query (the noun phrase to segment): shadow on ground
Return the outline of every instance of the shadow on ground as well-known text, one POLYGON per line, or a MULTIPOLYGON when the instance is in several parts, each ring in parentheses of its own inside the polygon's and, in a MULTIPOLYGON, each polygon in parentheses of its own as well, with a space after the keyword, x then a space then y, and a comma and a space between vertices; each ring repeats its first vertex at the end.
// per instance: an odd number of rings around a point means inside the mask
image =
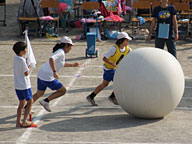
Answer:
POLYGON ((62 117, 61 121, 54 122, 49 124, 44 124, 43 126, 39 127, 40 129, 45 131, 60 132, 79 132, 98 131, 112 130, 119 129, 123 129, 127 128, 136 127, 149 124, 160 121, 162 119, 150 119, 152 120, 139 119, 127 114, 118 114, 114 115, 115 108, 113 109, 100 109, 102 108, 98 109, 97 108, 93 109, 87 113, 83 113, 83 117, 82 114, 69 114, 79 109, 77 108, 73 108, 68 111, 45 115, 42 120, 49 121, 49 119, 58 119, 62 117), (102 111, 109 111, 106 113, 110 113, 113 115, 106 115, 92 116, 86 115, 95 111, 99 112, 97 110, 102 111), (64 118, 67 120, 63 120, 64 118))

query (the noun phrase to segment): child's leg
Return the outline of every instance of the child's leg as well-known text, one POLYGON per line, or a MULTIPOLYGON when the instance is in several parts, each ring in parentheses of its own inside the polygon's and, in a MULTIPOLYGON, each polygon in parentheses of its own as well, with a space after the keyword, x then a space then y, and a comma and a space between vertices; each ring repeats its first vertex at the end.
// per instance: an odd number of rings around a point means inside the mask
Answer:
POLYGON ((67 19, 66 21, 67 17, 65 13, 61 14, 60 13, 60 17, 61 25, 64 30, 66 29, 66 27, 67 19))
POLYGON ((111 98, 115 98, 115 96, 114 91, 113 91, 110 96, 111 98))
MULTIPOLYGON (((45 91, 37 90, 37 91, 33 96, 33 103, 35 103, 35 101, 45 93, 45 91)), ((27 103, 24 107, 25 110, 27 107, 27 103)))
POLYGON ((112 93, 108 98, 113 104, 118 105, 119 105, 115 96, 114 91, 112 93))
POLYGON ((53 93, 49 96, 43 100, 39 101, 42 106, 49 112, 51 112, 51 110, 49 106, 49 101, 53 100, 54 99, 58 98, 66 93, 66 89, 63 85, 62 87, 57 90, 57 91, 53 93))
POLYGON ((108 86, 109 82, 105 80, 103 80, 103 82, 95 88, 95 90, 87 97, 91 97, 89 98, 94 99, 95 96, 106 87, 108 86))
POLYGON ((16 127, 21 127, 22 125, 21 118, 23 109, 25 104, 25 100, 20 100, 19 103, 19 105, 17 109, 17 116, 16 127))
POLYGON ((94 100, 94 97, 101 91, 106 87, 108 86, 109 82, 105 80, 103 80, 103 81, 100 85, 96 87, 94 91, 88 96, 87 97, 88 102, 90 102, 93 106, 97 106, 97 105, 94 100))
POLYGON ((113 81, 114 74, 115 70, 104 70, 103 79, 103 81, 100 85, 95 88, 94 93, 96 95, 106 87, 107 87, 110 81, 113 81))
POLYGON ((50 101, 54 99, 59 98, 59 97, 64 95, 66 92, 66 88, 63 86, 55 92, 53 93, 49 96, 48 97, 47 99, 50 101))
POLYGON ((27 106, 25 110, 23 121, 23 126, 26 126, 31 124, 31 122, 27 121, 27 119, 31 110, 33 102, 33 99, 31 99, 27 101, 27 106))
POLYGON ((108 86, 109 82, 105 80, 103 80, 103 82, 95 88, 94 92, 96 95, 106 87, 108 86))
POLYGON ((45 81, 41 80, 42 79, 37 78, 37 91, 36 92, 33 96, 33 103, 40 97, 45 93, 47 86, 45 85, 45 81))
POLYGON ((38 91, 33 95, 33 103, 43 95, 44 95, 45 91, 40 90, 36 90, 38 91))

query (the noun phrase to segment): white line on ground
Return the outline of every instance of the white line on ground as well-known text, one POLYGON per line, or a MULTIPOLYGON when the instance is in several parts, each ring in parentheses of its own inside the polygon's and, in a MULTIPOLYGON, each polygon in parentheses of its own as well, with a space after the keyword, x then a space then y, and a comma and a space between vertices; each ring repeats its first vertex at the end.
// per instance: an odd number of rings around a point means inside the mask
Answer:
POLYGON ((185 76, 185 79, 191 79, 191 77, 185 76))
MULTIPOLYGON (((125 142, 97 142, 81 141, 28 141, 28 143, 33 144, 33 143, 36 144, 171 144, 169 143, 137 143, 131 142, 133 143, 125 142)), ((0 143, 14 143, 14 141, 0 141, 0 143)), ((182 143, 178 143, 176 144, 180 144, 182 143)))
MULTIPOLYGON (((68 78, 78 77, 85 78, 101 78, 104 76, 89 76, 77 74, 73 75, 69 76, 71 75, 59 75, 59 77, 68 78)), ((10 74, 11 75, 1 74, 0 77, 14 77, 14 75, 10 74)), ((31 78, 37 77, 37 75, 30 75, 31 78)))
MULTIPOLYGON (((73 75, 59 75, 59 77, 68 78, 76 77, 87 78, 101 78, 104 76, 90 76, 84 75, 77 74, 73 75)), ((0 77, 14 77, 14 75, 12 74, 0 74, 0 77)), ((192 78, 188 77, 185 77, 186 80, 191 80, 192 78)), ((37 77, 37 75, 30 75, 30 77, 33 77, 31 78, 36 77, 37 77)), ((191 88, 192 86, 188 86, 191 88)), ((83 68, 84 70, 84 67, 80 67, 83 68)))
MULTIPOLYGON (((94 88, 98 86, 99 85, 75 85, 70 87, 71 88, 75 88, 73 89, 78 88, 92 88, 90 87, 94 88)), ((69 86, 64 86, 67 88, 69 88, 69 86)))
MULTIPOLYGON (((0 108, 11 108, 9 109, 14 108, 18 108, 18 106, 14 106, 10 105, 8 106, 0 106, 0 108)), ((42 106, 41 106, 33 106, 33 108, 39 108, 37 107, 42 108, 42 106)))
MULTIPOLYGON (((117 108, 118 109, 122 107, 118 106, 110 106, 112 107, 108 106, 62 106, 62 109, 72 109, 76 108, 81 109, 113 109, 117 108)), ((192 110, 192 107, 176 107, 177 110, 192 110)), ((0 108, 4 108, 7 109, 8 108, 12 109, 12 108, 16 109, 17 107, 18 106, 13 106, 9 105, 11 106, 0 106, 0 108)), ((36 108, 42 108, 42 106, 33 106, 34 110, 36 108)))
MULTIPOLYGON (((17 139, 16 143, 19 144, 23 144, 27 142, 29 137, 30 137, 31 133, 31 132, 33 128, 27 128, 27 129, 22 135, 22 136, 17 139)), ((37 116, 34 120, 34 121, 36 124, 39 123, 39 122, 43 116, 43 115, 45 111, 43 108, 37 115, 37 116)), ((56 106, 59 101, 62 101, 60 100, 64 97, 61 97, 55 100, 55 102, 50 106, 52 107, 56 106)), ((80 75, 82 72, 84 68, 85 67, 80 67, 76 73, 75 75, 80 75)), ((74 78, 70 81, 69 86, 69 87, 72 86, 75 81, 76 81, 77 77, 72 77, 74 78)), ((87 59, 84 63, 83 65, 88 65, 86 64, 90 63, 91 59, 87 59)), ((65 98, 67 95, 66 93, 66 95, 65 98)))
POLYGON ((184 97, 183 95, 182 99, 184 99, 191 100, 192 98, 192 97, 186 96, 184 97))
POLYGON ((192 88, 192 86, 185 86, 185 88, 190 89, 192 88))
POLYGON ((91 67, 97 68, 95 67, 103 68, 103 65, 98 66, 94 65, 95 66, 84 66, 86 67, 90 67, 93 68, 91 67))
MULTIPOLYGON (((118 109, 122 107, 118 106, 107 106, 109 107, 105 106, 62 106, 62 109, 72 109, 76 108, 81 109, 111 109, 118 108, 118 109)), ((11 109, 12 108, 16 109, 18 107, 16 106, 0 106, 0 108, 7 108, 5 109, 10 108, 11 109)), ((36 108, 42 108, 42 106, 33 106, 34 110, 36 108)))
POLYGON ((190 107, 176 107, 177 110, 192 110, 192 108, 190 107))

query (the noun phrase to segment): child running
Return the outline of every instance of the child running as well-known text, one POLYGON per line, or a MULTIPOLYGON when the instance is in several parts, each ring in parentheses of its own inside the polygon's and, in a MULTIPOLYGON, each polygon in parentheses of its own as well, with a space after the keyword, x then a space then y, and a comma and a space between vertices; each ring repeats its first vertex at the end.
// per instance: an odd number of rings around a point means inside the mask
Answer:
MULTIPOLYGON (((125 55, 127 55, 131 50, 132 49, 128 47, 129 40, 133 40, 132 39, 126 32, 120 32, 118 35, 118 40, 116 41, 116 45, 111 48, 105 53, 103 58, 104 64, 103 70, 104 68, 103 80, 101 84, 95 88, 95 90, 86 98, 88 102, 92 104, 93 106, 97 106, 94 99, 98 93, 104 89, 106 87, 107 87, 110 81, 113 81, 114 74, 116 69, 118 65, 125 55)), ((112 92, 108 99, 109 99, 113 104, 118 105, 118 103, 115 97, 114 92, 112 92)))
POLYGON ((61 39, 60 43, 56 44, 53 48, 53 53, 50 57, 48 61, 42 66, 38 72, 37 77, 37 92, 33 95, 34 101, 34 102, 45 93, 47 87, 51 89, 52 90, 57 90, 54 92, 46 98, 38 102, 49 112, 51 112, 51 108, 49 106, 49 102, 52 100, 60 97, 66 93, 66 88, 58 81, 59 77, 58 72, 64 67, 78 67, 79 65, 80 64, 76 62, 72 64, 68 63, 65 62, 65 54, 69 53, 69 52, 74 45, 72 41, 69 37, 65 36, 61 39))
POLYGON ((13 51, 14 51, 16 55, 14 59, 14 64, 13 68, 14 72, 14 81, 16 94, 19 100, 19 105, 17 110, 17 114, 16 127, 26 127, 24 128, 31 127, 37 127, 37 125, 32 122, 27 120, 28 117, 32 107, 33 100, 31 86, 30 77, 29 77, 31 69, 31 65, 27 66, 26 61, 27 60, 23 57, 26 55, 27 49, 27 45, 23 42, 16 42, 13 47, 13 51), (22 113, 26 100, 27 102, 26 108, 24 114, 23 123, 21 120, 22 113))

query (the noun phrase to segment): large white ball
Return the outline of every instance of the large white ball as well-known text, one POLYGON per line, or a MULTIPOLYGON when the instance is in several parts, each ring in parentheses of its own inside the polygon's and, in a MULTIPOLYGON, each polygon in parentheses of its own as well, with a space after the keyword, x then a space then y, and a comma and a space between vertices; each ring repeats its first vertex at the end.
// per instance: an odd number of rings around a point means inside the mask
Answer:
POLYGON ((175 108, 179 103, 182 97, 184 91, 184 87, 185 83, 183 71, 179 63, 176 58, 166 51, 157 48, 143 47, 145 48, 140 48, 133 51, 124 58, 119 65, 115 73, 114 78, 114 92, 116 96, 118 102, 123 109, 130 114, 142 118, 159 118, 163 117, 175 109, 175 108))

